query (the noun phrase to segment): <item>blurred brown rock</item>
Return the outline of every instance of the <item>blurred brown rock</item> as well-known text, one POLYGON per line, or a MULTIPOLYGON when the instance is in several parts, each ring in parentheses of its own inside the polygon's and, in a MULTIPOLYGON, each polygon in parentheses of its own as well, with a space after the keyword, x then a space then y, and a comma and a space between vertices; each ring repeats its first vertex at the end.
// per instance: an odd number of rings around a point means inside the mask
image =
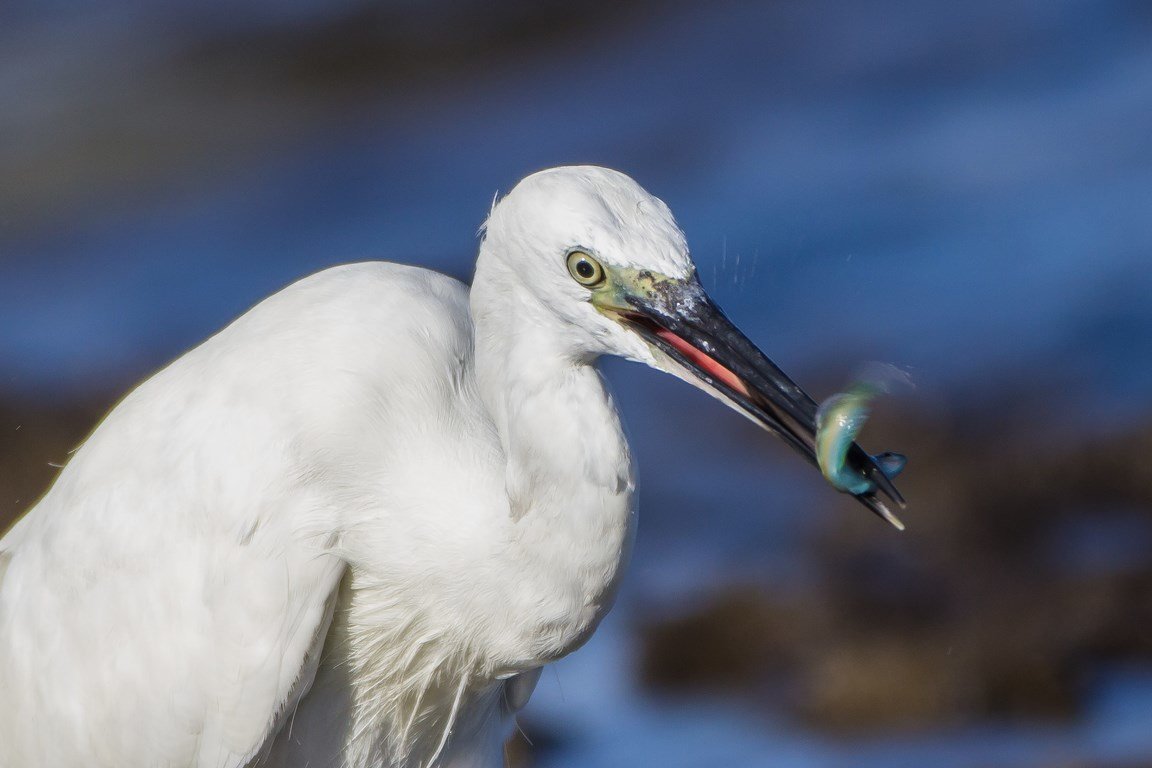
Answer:
POLYGON ((0 397, 0 532, 6 531, 13 521, 33 504, 42 495, 68 458, 70 451, 77 447, 94 427, 101 413, 109 407, 110 403, 94 402, 87 404, 74 403, 42 402, 0 397))
POLYGON ((843 731, 888 727, 906 727, 930 724, 953 718, 961 703, 955 699, 962 695, 963 686, 959 666, 941 659, 933 645, 917 640, 902 641, 891 636, 871 639, 860 638, 848 643, 841 643, 811 654, 806 661, 806 676, 795 704, 796 713, 805 720, 821 727, 843 731))
POLYGON ((756 588, 736 587, 718 596, 699 611, 649 626, 645 633, 645 648, 640 675, 647 685, 660 689, 742 690, 750 692, 779 661, 788 655, 793 643, 787 636, 790 623, 785 616, 788 608, 771 602, 756 588))

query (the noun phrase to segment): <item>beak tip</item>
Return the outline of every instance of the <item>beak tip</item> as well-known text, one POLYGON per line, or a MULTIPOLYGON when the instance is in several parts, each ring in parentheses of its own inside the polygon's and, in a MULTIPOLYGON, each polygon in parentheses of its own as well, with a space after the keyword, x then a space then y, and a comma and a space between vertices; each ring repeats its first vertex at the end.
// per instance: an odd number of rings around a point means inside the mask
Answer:
POLYGON ((894 514, 885 509, 881 516, 896 529, 902 532, 906 530, 905 524, 894 514))
MULTIPOLYGON (((856 496, 856 497, 878 516, 890 524, 899 531, 905 531, 907 526, 878 498, 873 494, 856 496)), ((901 499, 900 506, 902 509, 906 506, 901 499)))

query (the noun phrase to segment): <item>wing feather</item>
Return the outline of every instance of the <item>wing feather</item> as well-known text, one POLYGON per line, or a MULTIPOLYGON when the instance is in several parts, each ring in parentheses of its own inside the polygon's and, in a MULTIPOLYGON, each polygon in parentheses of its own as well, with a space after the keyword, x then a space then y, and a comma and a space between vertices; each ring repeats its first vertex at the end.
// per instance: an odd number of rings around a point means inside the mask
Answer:
MULTIPOLYGON (((306 279, 269 299, 138 387, 111 412, 74 456, 45 497, 0 542, 0 765, 242 766, 258 758, 311 687, 346 565, 338 553, 343 520, 361 499, 344 492, 349 466, 333 469, 331 445, 343 456, 355 456, 358 442, 357 394, 368 378, 393 376, 386 333, 413 313, 446 317, 449 324, 466 322, 466 289, 456 281, 426 271, 377 263, 336 268, 306 279)), ((387 382, 376 381, 367 389, 387 392, 387 382)))

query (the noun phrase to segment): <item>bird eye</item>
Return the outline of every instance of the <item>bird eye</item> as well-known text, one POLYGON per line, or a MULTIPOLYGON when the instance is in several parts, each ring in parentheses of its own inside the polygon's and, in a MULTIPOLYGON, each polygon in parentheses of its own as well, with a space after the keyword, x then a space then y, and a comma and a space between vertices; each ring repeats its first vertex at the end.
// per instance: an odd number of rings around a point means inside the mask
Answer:
POLYGON ((596 260, 583 251, 572 251, 567 258, 567 265, 570 273, 575 280, 584 286, 591 287, 597 286, 605 280, 605 274, 603 268, 596 260))

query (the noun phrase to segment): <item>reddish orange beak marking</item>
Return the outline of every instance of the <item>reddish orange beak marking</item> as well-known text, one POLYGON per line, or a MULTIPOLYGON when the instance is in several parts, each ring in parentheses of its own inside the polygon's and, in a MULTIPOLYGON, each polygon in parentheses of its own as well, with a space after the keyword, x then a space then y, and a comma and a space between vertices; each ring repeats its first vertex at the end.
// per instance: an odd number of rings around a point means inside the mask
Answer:
POLYGON ((742 380, 733 372, 693 346, 676 334, 662 327, 658 327, 654 330, 656 335, 667 342, 691 362, 731 389, 745 397, 750 397, 750 392, 742 380))

